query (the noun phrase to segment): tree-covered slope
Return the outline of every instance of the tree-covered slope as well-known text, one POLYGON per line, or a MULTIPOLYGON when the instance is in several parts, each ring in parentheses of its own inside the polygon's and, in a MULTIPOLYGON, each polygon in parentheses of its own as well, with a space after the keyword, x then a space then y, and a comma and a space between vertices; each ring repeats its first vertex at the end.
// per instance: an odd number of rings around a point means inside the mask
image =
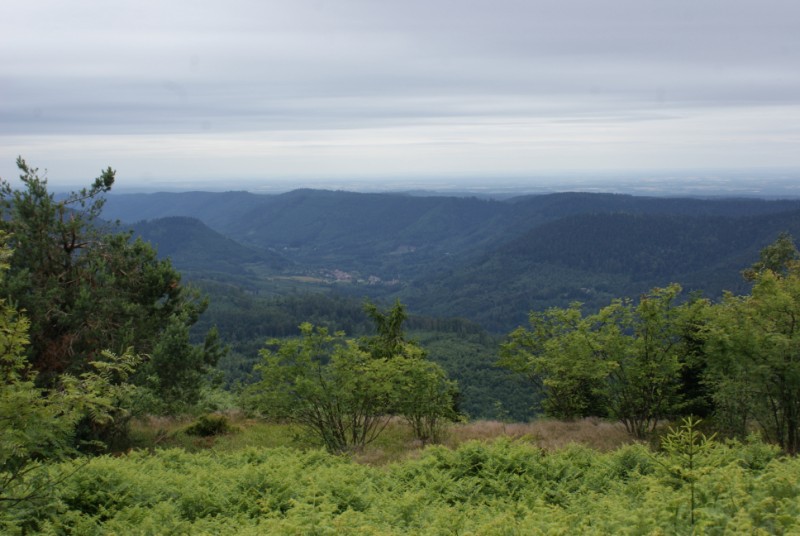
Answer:
POLYGON ((373 272, 382 277, 409 277, 417 270, 450 254, 464 251, 491 240, 505 231, 507 206, 499 202, 474 199, 441 197, 417 197, 383 194, 362 194, 299 190, 277 197, 269 207, 252 209, 230 226, 230 234, 244 242, 263 247, 275 247, 297 261, 312 266, 335 266, 343 269, 373 272))
POLYGON ((230 221, 237 218, 243 213, 268 201, 272 197, 244 192, 160 192, 144 194, 111 194, 107 196, 103 211, 103 218, 110 220, 117 220, 130 224, 137 222, 174 216, 196 217, 216 231, 223 232, 230 221))
POLYGON ((243 244, 280 251, 290 258, 311 266, 333 266, 354 270, 363 268, 408 276, 422 268, 427 269, 461 255, 477 255, 522 236, 541 225, 574 216, 623 213, 634 215, 712 216, 736 218, 772 214, 800 208, 800 201, 768 201, 756 199, 682 199, 638 197, 612 194, 566 193, 520 197, 506 202, 470 198, 435 196, 421 197, 396 194, 366 194, 336 191, 298 190, 281 195, 260 195, 241 192, 212 193, 202 192, 121 195, 110 197, 104 211, 104 217, 130 223, 169 216, 189 216, 198 218, 211 228, 243 244))
POLYGON ((710 198, 660 197, 636 196, 625 194, 574 192, 563 192, 554 194, 522 196, 510 199, 507 203, 514 207, 515 212, 525 217, 537 216, 540 221, 550 221, 579 214, 618 213, 641 214, 668 214, 698 216, 722 216, 741 217, 776 213, 800 208, 800 199, 769 200, 754 198, 736 198, 732 197, 710 198))
MULTIPOLYGON (((295 274, 321 285, 334 280, 328 275, 336 270, 351 272, 352 280, 336 282, 336 288, 360 297, 369 295, 376 299, 401 297, 416 314, 467 317, 493 330, 504 331, 523 321, 530 310, 582 301, 595 308, 606 304, 615 297, 635 295, 651 287, 675 281, 717 297, 723 289, 738 290, 744 287, 738 272, 754 260, 758 251, 784 230, 800 236, 797 222, 800 200, 656 198, 614 194, 568 193, 519 197, 504 202, 469 198, 299 190, 279 195, 223 193, 152 194, 111 198, 105 217, 132 217, 141 208, 137 221, 148 215, 192 214, 223 235, 257 251, 274 250, 293 262, 295 274), (391 284, 364 285, 372 274, 391 284)), ((187 245, 181 255, 188 255, 195 245, 187 245)), ((242 263, 232 256, 223 262, 242 263)), ((192 269, 202 268, 198 258, 192 269)), ((208 266, 218 261, 216 254, 208 266)))
POLYGON ((759 250, 774 240, 783 230, 800 237, 800 211, 795 211, 739 217, 708 215, 604 213, 574 215, 543 224, 492 250, 485 252, 478 260, 421 278, 404 291, 404 298, 412 309, 443 315, 459 314, 492 329, 509 329, 509 324, 522 323, 528 311, 566 305, 572 301, 581 301, 591 308, 603 306, 616 297, 637 295, 652 287, 678 282, 690 290, 700 290, 715 298, 724 290, 743 291, 746 286, 739 272, 757 258, 759 250))
POLYGON ((259 265, 268 269, 279 270, 287 268, 290 264, 288 260, 274 252, 244 246, 231 239, 224 236, 211 229, 198 219, 176 216, 138 222, 132 226, 134 234, 153 244, 161 257, 169 257, 176 266, 183 271, 191 273, 201 273, 218 272, 243 275, 247 273, 246 267, 250 265, 259 265))
POLYGON ((488 243, 505 234, 511 214, 506 203, 472 198, 438 197, 417 197, 393 194, 366 194, 313 190, 299 190, 279 195, 258 195, 235 192, 217 194, 196 192, 181 194, 168 193, 111 196, 104 210, 104 218, 132 222, 170 216, 195 216, 213 229, 243 244, 263 249, 273 249, 307 266, 355 270, 390 278, 402 275, 407 278, 421 267, 444 257, 488 243))
POLYGON ((621 273, 635 281, 687 274, 710 267, 723 265, 732 258, 738 259, 758 253, 765 239, 772 240, 781 231, 800 232, 800 210, 764 216, 726 217, 698 215, 609 213, 577 215, 543 225, 523 235, 496 251, 496 255, 509 258, 521 257, 533 263, 548 263, 563 267, 599 273, 621 273))

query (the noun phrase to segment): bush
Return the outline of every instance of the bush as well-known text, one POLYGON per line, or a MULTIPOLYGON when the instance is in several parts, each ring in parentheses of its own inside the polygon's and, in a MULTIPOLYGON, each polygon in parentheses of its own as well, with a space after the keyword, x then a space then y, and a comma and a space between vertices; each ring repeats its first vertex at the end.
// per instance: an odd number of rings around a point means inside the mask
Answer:
POLYGON ((236 428, 231 425, 227 417, 223 415, 216 415, 211 414, 202 416, 185 430, 186 434, 203 437, 208 437, 227 434, 236 431, 236 428))

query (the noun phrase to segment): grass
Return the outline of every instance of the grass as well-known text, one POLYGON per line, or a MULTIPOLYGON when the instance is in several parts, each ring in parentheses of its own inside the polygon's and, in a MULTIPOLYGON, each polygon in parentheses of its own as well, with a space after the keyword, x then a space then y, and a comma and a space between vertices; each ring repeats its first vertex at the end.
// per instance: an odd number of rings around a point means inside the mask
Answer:
MULTIPOLYGON (((303 429, 288 424, 270 423, 250 418, 238 413, 227 413, 227 417, 235 428, 235 432, 211 437, 198 437, 187 434, 186 430, 195 420, 190 417, 150 417, 134 421, 132 427, 133 449, 181 448, 190 452, 209 450, 221 452, 233 452, 249 447, 271 448, 284 447, 303 449, 320 448, 319 442, 303 434, 303 429)), ((600 451, 610 451, 633 441, 621 424, 591 418, 568 422, 545 419, 536 420, 529 423, 506 423, 498 421, 478 421, 451 424, 441 444, 454 449, 471 440, 490 441, 503 437, 531 444, 549 451, 558 450, 574 443, 585 445, 600 451)), ((408 426, 400 419, 393 419, 377 439, 353 456, 357 462, 373 466, 379 466, 419 456, 425 446, 414 439, 408 426)))
POLYGON ((237 413, 226 414, 235 431, 223 435, 207 437, 196 437, 185 432, 196 420, 192 417, 150 417, 134 420, 131 427, 132 447, 140 449, 171 448, 182 448, 190 452, 211 449, 223 452, 229 452, 251 447, 273 448, 278 447, 293 447, 297 448, 305 446, 316 447, 307 440, 301 438, 300 429, 290 425, 264 422, 256 419, 250 419, 237 413))
POLYGON ((502 436, 528 442, 548 451, 558 450, 570 444, 581 444, 599 451, 609 451, 634 441, 620 423, 610 422, 595 418, 587 418, 573 421, 561 421, 549 419, 541 419, 526 423, 507 423, 496 421, 476 421, 452 427, 449 436, 445 443, 448 447, 455 448, 468 440, 492 440, 502 436))

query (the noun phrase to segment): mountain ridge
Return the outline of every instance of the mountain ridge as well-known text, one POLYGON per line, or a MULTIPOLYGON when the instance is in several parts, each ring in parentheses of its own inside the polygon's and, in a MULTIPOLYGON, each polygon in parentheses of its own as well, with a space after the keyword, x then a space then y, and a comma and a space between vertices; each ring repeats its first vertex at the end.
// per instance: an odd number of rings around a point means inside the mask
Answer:
MULTIPOLYGON (((253 278, 268 286, 267 278, 279 274, 303 281, 348 294, 388 300, 399 298, 424 314, 465 317, 498 332, 524 321, 528 311, 580 301, 598 308, 616 297, 636 295, 649 287, 677 281, 690 290, 700 289, 715 297, 724 289, 737 290, 744 287, 738 272, 757 259, 758 251, 784 231, 800 236, 800 200, 767 200, 743 198, 712 199, 638 197, 625 194, 564 193, 529 196, 503 201, 456 197, 344 192, 306 189, 271 196, 243 192, 131 195, 110 196, 103 216, 109 218, 188 215, 192 213, 211 230, 244 248, 227 254, 219 237, 186 235, 187 247, 173 258, 177 267, 190 264, 193 276, 202 277, 203 260, 187 250, 204 249, 209 269, 253 278), (266 257, 245 261, 254 251, 266 257)), ((176 225, 180 220, 159 222, 162 226, 176 225)))

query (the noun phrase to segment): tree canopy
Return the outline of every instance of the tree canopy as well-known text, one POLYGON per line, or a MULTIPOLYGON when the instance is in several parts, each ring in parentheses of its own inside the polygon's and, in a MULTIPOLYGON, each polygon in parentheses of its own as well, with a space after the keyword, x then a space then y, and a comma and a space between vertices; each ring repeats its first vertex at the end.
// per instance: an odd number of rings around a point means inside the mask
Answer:
POLYGON ((654 428, 660 419, 678 415, 684 402, 682 395, 682 372, 689 362, 693 329, 707 303, 701 299, 680 303, 676 302, 682 287, 674 284, 664 288, 657 288, 640 297, 639 302, 618 299, 595 314, 584 316, 578 303, 566 309, 554 308, 542 313, 531 313, 531 329, 520 328, 512 333, 502 348, 500 364, 525 375, 544 392, 543 410, 547 413, 560 419, 591 415, 609 416, 622 422, 628 431, 638 437, 643 437, 654 428))
POLYGON ((252 407, 269 418, 289 421, 300 425, 318 438, 330 452, 343 452, 361 449, 376 438, 386 426, 392 416, 400 416, 408 422, 416 438, 424 442, 439 441, 444 423, 457 417, 455 409, 456 387, 440 366, 425 359, 425 351, 416 344, 406 341, 402 328, 405 315, 403 306, 398 301, 392 309, 383 314, 372 304, 365 305, 365 311, 376 323, 376 335, 358 340, 347 339, 343 332, 330 333, 328 329, 305 323, 300 326, 300 338, 272 340, 261 350, 262 362, 255 367, 260 380, 248 389, 245 398, 252 407))
POLYGON ((130 352, 144 357, 132 378, 136 383, 151 390, 162 407, 181 405, 196 399, 201 378, 217 360, 221 351, 212 334, 205 347, 195 348, 188 341, 188 327, 197 321, 207 304, 199 294, 181 284, 181 277, 168 260, 160 260, 151 246, 99 219, 105 196, 115 181, 115 171, 108 167, 88 188, 59 197, 48 190, 47 179, 18 157, 21 187, 15 190, 8 181, 0 179, 0 229, 7 234, 11 250, 6 277, 0 284, 0 296, 5 297, 29 319, 27 359, 36 374, 37 385, 48 387, 56 385, 63 374, 79 375, 93 370, 95 361, 101 361, 104 351, 120 355, 130 352))
POLYGON ((800 450, 800 264, 796 259, 800 256, 788 235, 781 235, 776 242, 763 250, 760 261, 746 273, 754 281, 751 293, 745 296, 726 295, 723 301, 715 310, 707 329, 708 367, 705 380, 711 386, 720 424, 731 433, 745 434, 751 421, 757 422, 767 438, 778 444, 788 452, 795 454, 800 450))
POLYGON ((761 251, 759 260, 742 274, 754 284, 749 295, 739 296, 728 293, 717 305, 694 296, 679 301, 680 285, 654 289, 636 301, 617 299, 594 315, 583 316, 580 305, 530 313, 530 329, 520 328, 511 333, 501 349, 500 365, 527 376, 544 396, 543 410, 554 417, 567 418, 589 415, 611 416, 623 422, 629 432, 640 438, 652 431, 660 420, 699 412, 709 413, 719 431, 744 437, 756 423, 768 439, 794 455, 800 450, 800 254, 790 236, 784 233, 761 251))
MULTIPOLYGON (((38 501, 46 495, 51 484, 49 474, 42 468, 42 462, 63 459, 78 452, 73 442, 76 428, 81 419, 96 425, 103 425, 115 416, 120 417, 119 402, 130 393, 131 386, 124 383, 140 360, 129 352, 119 356, 107 351, 102 352, 92 364, 91 369, 76 376, 63 373, 56 382, 45 389, 36 386, 37 373, 28 362, 25 350, 28 343, 29 320, 0 298, 0 504, 38 501)), ((0 230, 0 281, 5 275, 11 253, 6 245, 7 235, 0 230)))

